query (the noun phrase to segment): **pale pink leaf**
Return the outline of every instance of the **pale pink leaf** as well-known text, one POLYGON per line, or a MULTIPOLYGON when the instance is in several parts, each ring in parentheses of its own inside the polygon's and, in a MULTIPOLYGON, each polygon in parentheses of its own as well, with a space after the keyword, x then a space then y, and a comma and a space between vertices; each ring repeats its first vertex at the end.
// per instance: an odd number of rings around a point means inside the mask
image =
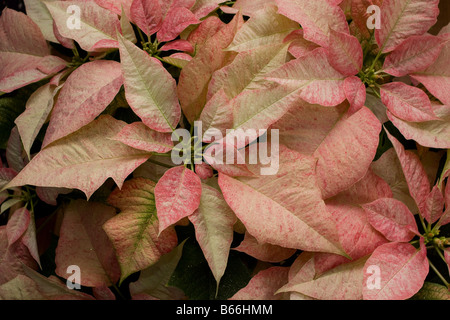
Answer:
POLYGON ((345 100, 344 84, 345 76, 336 70, 329 64, 325 50, 319 47, 302 58, 293 60, 276 70, 266 75, 266 79, 280 84, 292 92, 296 92, 299 97, 309 103, 316 104, 320 104, 324 106, 335 106, 341 103, 345 100))
POLYGON ((290 33, 298 28, 298 24, 295 22, 282 15, 277 13, 277 9, 275 5, 269 5, 258 11, 239 29, 230 45, 227 48, 227 50, 241 52, 257 48, 262 46, 277 45, 281 43, 290 33))
POLYGON ((413 215, 409 210, 408 207, 398 200, 391 198, 381 198, 368 204, 364 204, 363 207, 372 226, 384 235, 389 241, 406 242, 411 240, 414 236, 418 234, 417 224, 413 215))
POLYGON ((289 283, 282 287, 278 292, 296 292, 315 299, 326 300, 358 300, 362 299, 363 285, 363 270, 367 257, 364 257, 348 263, 342 264, 324 273, 319 276, 315 276, 311 273, 313 265, 307 262, 300 270, 301 274, 290 279, 289 283), (302 272, 305 269, 310 272, 302 272))
POLYGON ((328 60, 332 67, 341 73, 347 76, 355 75, 361 70, 363 61, 363 50, 357 38, 344 32, 338 32, 330 28, 329 37, 329 46, 326 48, 328 56, 328 60))
POLYGON ((236 222, 236 217, 233 212, 225 201, 220 191, 203 183, 201 189, 201 200, 198 208, 193 214, 188 217, 194 226, 196 238, 200 246, 216 281, 218 286, 227 266, 230 247, 233 240, 233 227, 236 222))
POLYGON ((339 32, 349 33, 349 30, 345 15, 341 8, 335 4, 330 3, 326 0, 309 1, 307 0, 276 0, 278 7, 278 12, 299 23, 300 23, 304 31, 304 38, 321 46, 328 47, 329 43, 329 37, 330 29, 333 29, 339 32))
POLYGON ((56 266, 56 274, 64 278, 68 278, 70 274, 67 273, 68 267, 72 265, 78 265, 82 273, 80 284, 88 287, 110 286, 118 281, 120 274, 119 266, 115 254, 114 249, 106 234, 102 229, 102 225, 108 220, 112 218, 115 214, 114 208, 98 203, 85 201, 80 199, 72 202, 65 208, 58 243, 55 260, 56 266))
POLYGON ((223 88, 216 93, 211 97, 204 107, 200 116, 199 120, 201 124, 201 133, 202 141, 209 143, 213 141, 213 133, 219 131, 220 131, 222 137, 226 136, 226 130, 233 126, 233 107, 223 88))
POLYGON ((50 300, 95 300, 92 296, 77 290, 69 289, 66 283, 62 281, 57 277, 52 275, 48 278, 44 276, 38 272, 30 268, 24 267, 24 274, 29 278, 34 281, 40 293, 50 300))
POLYGON ((278 263, 291 257, 296 251, 295 249, 285 248, 279 246, 266 243, 259 243, 250 233, 246 232, 243 240, 234 250, 245 253, 261 261, 271 262, 274 263, 278 263))
MULTIPOLYGON (((122 7, 120 15, 121 15, 120 22, 122 34, 124 38, 132 42, 132 43, 136 43, 138 41, 137 40, 134 29, 129 20, 129 10, 128 8, 128 13, 127 15, 126 8, 122 7)), ((131 1, 130 4, 131 6, 131 1)))
POLYGON ((199 51, 206 41, 219 31, 225 24, 225 23, 220 20, 217 16, 209 16, 202 21, 187 37, 187 40, 195 47, 197 52, 199 51))
POLYGON ((92 121, 110 104, 119 91, 123 83, 122 71, 119 63, 114 61, 102 60, 87 63, 76 69, 69 77, 60 92, 53 108, 48 129, 43 143, 43 147, 78 130, 92 121), (85 90, 80 90, 81 86, 85 90))
POLYGON ((321 193, 316 183, 314 158, 305 156, 280 145, 280 160, 279 169, 276 175, 252 177, 239 177, 233 178, 221 173, 219 175, 219 185, 227 202, 250 234, 256 238, 258 242, 277 245, 288 248, 344 254, 338 239, 336 227, 329 214, 321 197, 321 193), (291 186, 288 188, 282 188, 278 186, 291 186), (302 202, 302 206, 297 205, 302 202))
POLYGON ((422 122, 434 120, 438 120, 437 116, 434 114, 430 100, 425 92, 418 88, 399 82, 391 82, 381 86, 380 93, 383 104, 387 107, 389 111, 397 117, 410 122, 422 122))
POLYGON ((373 12, 372 10, 368 12, 368 8, 373 5, 380 7, 383 1, 381 0, 351 0, 351 10, 350 8, 352 20, 358 29, 358 30, 365 38, 369 38, 370 34, 367 25, 369 19, 373 12))
POLYGON ((397 117, 388 111, 387 114, 388 118, 402 134, 406 139, 415 141, 425 147, 445 149, 450 148, 450 107, 448 106, 432 103, 432 107, 435 114, 439 118, 438 120, 422 122, 411 122, 405 121, 397 117))
POLYGON ((96 3, 100 6, 111 11, 112 12, 117 14, 120 15, 122 14, 122 7, 127 17, 131 16, 130 15, 130 8, 133 1, 134 0, 95 0, 96 3))
POLYGON ((416 72, 423 71, 433 64, 433 63, 438 57, 443 47, 443 41, 438 37, 427 34, 422 36, 414 36, 410 37, 406 40, 387 56, 384 62, 383 68, 384 72, 388 73, 394 76, 399 77, 416 72))
POLYGON ((197 19, 193 13, 189 9, 182 7, 175 7, 168 12, 157 34, 158 41, 162 42, 166 42, 174 39, 185 29, 189 26, 195 24, 199 24, 201 21, 197 19))
POLYGON ((52 18, 53 24, 53 32, 58 42, 63 46, 68 49, 74 49, 75 47, 75 43, 73 39, 65 38, 67 37, 62 36, 58 29, 58 27, 55 21, 54 22, 52 18))
POLYGON ((10 188, 27 184, 37 186, 73 188, 82 190, 89 197, 111 176, 120 187, 127 176, 150 157, 149 153, 129 147, 112 139, 126 124, 107 115, 103 115, 78 131, 51 144, 36 155, 30 162, 6 187, 10 188))
POLYGON ((381 6, 381 28, 375 30, 375 38, 381 51, 384 53, 392 51, 408 38, 412 36, 425 34, 436 22, 439 11, 438 5, 440 0, 384 0, 381 6))
POLYGON ((313 155, 318 158, 317 173, 319 185, 322 189, 324 199, 333 196, 351 186, 365 175, 375 155, 378 143, 381 126, 377 118, 365 107, 352 115, 347 114, 348 107, 344 104, 330 110, 318 105, 311 105, 303 102, 294 107, 279 121, 272 126, 273 129, 279 129, 280 142, 293 149, 303 154, 313 155))
POLYGON ((200 19, 206 16, 213 11, 219 7, 219 4, 223 2, 222 0, 197 0, 194 5, 190 8, 191 10, 198 19, 200 19))
POLYGON ((413 198, 411 197, 405 177, 399 160, 394 149, 392 148, 384 153, 379 159, 371 164, 371 168, 376 175, 380 177, 386 182, 388 183, 392 190, 393 198, 398 200, 405 204, 413 214, 417 214, 418 210, 417 206, 413 198))
POLYGON ((387 136, 393 145, 402 168, 411 195, 418 207, 420 212, 424 212, 424 209, 426 198, 430 192, 430 183, 425 170, 417 155, 416 155, 410 151, 404 149, 403 145, 386 130, 387 136))
POLYGON ((272 5, 272 6, 276 4, 274 0, 237 0, 234 4, 232 8, 234 11, 234 13, 240 11, 243 15, 251 17, 252 16, 259 10, 263 9, 265 6, 272 5))
POLYGON ((207 99, 210 100, 218 91, 223 90, 229 100, 231 100, 247 90, 261 89, 267 86, 264 76, 270 72, 280 67, 286 63, 287 59, 287 54, 288 44, 275 44, 268 47, 260 47, 243 52, 237 55, 233 62, 217 71, 213 73, 208 89, 207 99))
POLYGON ((189 55, 189 54, 182 52, 178 52, 169 56, 163 57, 163 60, 172 65, 176 66, 181 69, 183 69, 188 63, 188 62, 192 60, 192 56, 189 55))
MULTIPOLYGON (((116 34, 121 30, 120 23, 117 14, 101 7, 92 1, 85 2, 71 1, 50 1, 45 3, 53 18, 59 32, 63 37, 75 40, 79 44, 81 48, 87 51, 91 51, 96 43, 102 40, 111 40, 111 45, 108 49, 113 48, 117 48, 117 39, 116 34), (69 27, 68 23, 73 20, 73 13, 70 9, 69 6, 77 6, 80 10, 80 27, 69 27)), ((101 51, 107 50, 104 47, 101 51)))
POLYGON ((160 29, 162 22, 162 13, 160 3, 158 0, 134 0, 131 5, 130 12, 130 18, 143 32, 149 36, 155 33, 160 29))
POLYGON ((42 0, 24 0, 25 7, 27 16, 33 20, 39 27, 45 39, 52 42, 59 43, 53 32, 53 19, 51 15, 46 6, 42 0))
POLYGON ((149 128, 162 132, 171 132, 177 127, 181 114, 180 106, 177 97, 175 80, 162 65, 158 63, 144 51, 139 48, 129 41, 118 35, 119 39, 119 47, 124 78, 125 95, 128 102, 133 110, 149 128))
POLYGON ((37 68, 44 57, 49 55, 50 51, 48 45, 39 28, 29 17, 22 13, 5 7, 0 18, 0 28, 3 32, 0 32, 0 63, 2 67, 0 71, 0 91, 5 92, 9 92, 42 79, 48 75, 37 68))
POLYGON ((445 200, 442 192, 436 184, 426 198, 425 203, 424 210, 421 215, 431 224, 435 223, 443 214, 445 200))
POLYGON ((200 163, 202 164, 195 164, 195 173, 201 178, 199 179, 205 180, 210 178, 213 177, 213 170, 211 166, 204 162, 200 163))
POLYGON ((113 140, 119 141, 133 148, 150 152, 162 153, 166 153, 170 151, 173 147, 173 143, 171 139, 171 135, 168 133, 163 133, 152 130, 146 126, 141 122, 135 122, 124 127, 113 140))
POLYGON ((162 255, 171 251, 177 245, 177 236, 173 228, 167 229, 158 236, 159 224, 156 213, 154 189, 156 184, 149 179, 141 178, 135 178, 125 182, 122 189, 115 189, 110 195, 108 199, 108 203, 120 209, 120 213, 107 221, 103 227, 115 248, 121 271, 121 282, 133 273, 143 270, 156 263, 162 255))
POLYGON ((363 82, 357 76, 353 76, 345 79, 344 84, 344 89, 346 97, 350 104, 349 114, 352 114, 360 110, 364 105, 366 101, 366 88, 363 82))
POLYGON ((450 41, 446 41, 442 49, 440 54, 431 66, 424 70, 416 73, 412 74, 412 78, 422 83, 430 93, 440 100, 443 104, 450 105, 450 67, 448 63, 450 56, 450 41))
POLYGON ((283 267, 270 267, 270 268, 260 271, 254 276, 252 278, 245 288, 243 288, 233 295, 229 300, 279 300, 284 298, 284 295, 281 293, 275 293, 279 288, 286 284, 288 280, 288 276, 289 268, 283 267))
POLYGON ((60 89, 50 84, 46 84, 39 88, 31 95, 26 104, 26 109, 20 116, 16 118, 15 123, 19 131, 23 147, 29 159, 31 159, 30 150, 39 132, 46 121, 53 107, 53 100, 54 96, 60 89))
MULTIPOLYGON (((386 238, 371 226, 361 205, 375 200, 381 197, 388 197, 392 195, 391 191, 384 181, 375 175, 369 170, 365 177, 350 188, 334 197, 326 201, 327 209, 331 214, 336 224, 340 241, 344 249, 353 261, 365 256, 371 253, 381 244, 388 242, 386 238)), ((316 273, 321 274, 343 263, 349 262, 348 258, 341 256, 330 254, 318 254, 315 256, 316 266, 316 273)))
POLYGON ((223 26, 211 37, 207 40, 197 52, 195 56, 181 71, 177 88, 178 95, 182 110, 188 121, 192 123, 197 120, 201 113, 206 102, 206 97, 209 83, 213 72, 223 67, 227 64, 234 58, 236 54, 232 52, 227 52, 223 50, 230 44, 234 36, 242 21, 242 16, 236 15, 231 22, 223 26))
POLYGON ((49 74, 54 74, 66 68, 67 64, 67 61, 59 57, 51 55, 49 55, 42 58, 37 67, 39 71, 51 75, 49 74))
POLYGON ((200 205, 202 190, 200 178, 192 171, 183 166, 179 166, 168 170, 158 182, 155 188, 155 198, 157 213, 159 221, 159 234, 168 227, 174 224, 183 218, 192 214, 200 205))
POLYGON ((304 56, 318 47, 318 45, 305 39, 304 37, 304 33, 302 29, 298 29, 293 31, 282 41, 285 42, 289 42, 290 44, 289 51, 295 58, 299 58, 304 56))
POLYGON ((6 228, 7 235, 8 239, 8 245, 11 246, 22 237, 28 228, 30 224, 31 219, 31 215, 29 211, 24 207, 23 207, 16 210, 12 215, 8 221, 6 228))
POLYGON ((427 260, 425 248, 417 249, 408 243, 391 242, 383 245, 377 248, 366 262, 364 267, 363 296, 364 300, 401 300, 410 298, 422 287, 429 270, 429 265, 427 260), (374 274, 378 269, 380 273, 374 274), (380 281, 378 287, 376 281, 380 281), (373 279, 378 276, 377 280, 373 279))
POLYGON ((180 40, 175 40, 168 43, 162 46, 159 50, 163 51, 167 51, 174 50, 192 53, 194 52, 194 48, 192 44, 188 41, 187 40, 179 39, 180 40))
POLYGON ((324 198, 330 197, 347 188, 364 176, 374 157, 377 149, 381 125, 378 120, 368 108, 362 108, 360 111, 339 122, 321 144, 314 155, 319 158, 317 165, 318 182, 323 194, 324 198), (359 163, 356 167, 354 163, 359 163), (342 140, 343 135, 346 139, 342 140), (356 158, 358 161, 354 162, 356 158))

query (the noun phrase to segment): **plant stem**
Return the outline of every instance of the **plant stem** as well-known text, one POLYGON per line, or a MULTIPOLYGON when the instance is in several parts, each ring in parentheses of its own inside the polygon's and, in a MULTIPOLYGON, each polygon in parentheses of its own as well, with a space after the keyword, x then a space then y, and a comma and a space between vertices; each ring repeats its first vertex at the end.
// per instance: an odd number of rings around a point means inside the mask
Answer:
POLYGON ((447 288, 450 288, 450 286, 448 282, 446 280, 433 264, 430 260, 429 258, 428 261, 430 266, 437 275, 441 280, 447 288))

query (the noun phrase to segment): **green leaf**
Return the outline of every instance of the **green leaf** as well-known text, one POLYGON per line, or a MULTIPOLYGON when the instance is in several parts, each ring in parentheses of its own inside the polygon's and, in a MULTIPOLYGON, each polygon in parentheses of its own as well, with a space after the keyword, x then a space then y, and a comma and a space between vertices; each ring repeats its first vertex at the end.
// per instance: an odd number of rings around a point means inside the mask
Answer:
POLYGON ((413 300, 450 300, 450 293, 449 289, 442 285, 430 282, 425 282, 423 287, 410 299, 413 300))

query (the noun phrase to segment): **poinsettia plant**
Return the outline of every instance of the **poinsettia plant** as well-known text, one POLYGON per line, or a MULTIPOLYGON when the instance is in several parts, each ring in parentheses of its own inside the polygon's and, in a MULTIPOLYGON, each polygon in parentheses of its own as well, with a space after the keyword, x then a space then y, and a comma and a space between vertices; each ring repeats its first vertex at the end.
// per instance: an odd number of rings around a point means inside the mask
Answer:
POLYGON ((450 156, 450 24, 431 34, 440 13, 438 0, 162 0, 25 0, 26 14, 5 7, 0 16, 0 146, 1 150, 0 175, 0 298, 11 299, 450 299, 449 271, 450 261, 450 156))

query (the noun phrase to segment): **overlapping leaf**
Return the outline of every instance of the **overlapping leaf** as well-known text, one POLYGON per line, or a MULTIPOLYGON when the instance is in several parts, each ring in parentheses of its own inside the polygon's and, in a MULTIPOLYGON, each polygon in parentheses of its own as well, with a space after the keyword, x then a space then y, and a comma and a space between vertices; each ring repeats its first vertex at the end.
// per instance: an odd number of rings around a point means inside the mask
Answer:
POLYGON ((108 10, 101 7, 93 1, 48 1, 43 3, 45 3, 53 18, 57 27, 58 31, 63 37, 75 40, 85 51, 104 51, 111 48, 117 48, 117 32, 121 31, 120 23, 117 15, 108 10), (74 20, 74 12, 79 12, 79 27, 74 20))
POLYGON ((312 157, 303 156, 280 145, 280 167, 278 172, 275 176, 241 177, 232 178, 224 174, 219 174, 219 185, 228 204, 245 226, 248 232, 260 242, 273 244, 285 247, 314 251, 331 252, 339 254, 343 254, 338 238, 335 225, 327 212, 318 187, 317 187, 314 173, 315 161, 312 157), (279 184, 286 188, 278 188, 279 184), (298 202, 304 205, 298 206, 298 202), (253 212, 258 212, 257 216, 253 212))
POLYGON ((119 35, 119 47, 121 58, 121 64, 123 72, 126 98, 130 106, 148 127, 154 130, 162 132, 171 132, 176 128, 181 116, 181 112, 176 93, 176 85, 175 81, 163 66, 153 59, 145 52, 137 47, 132 43, 119 35))
POLYGON ((126 177, 150 157, 149 153, 129 147, 118 141, 112 140, 126 124, 109 116, 104 115, 78 131, 49 145, 38 154, 32 160, 7 186, 9 188, 17 186, 30 185, 52 187, 62 187, 72 189, 80 189, 89 197, 105 182, 108 177, 112 177, 120 187, 126 177))
POLYGON ((159 220, 159 234, 168 227, 174 224, 183 218, 192 214, 199 206, 201 201, 202 189, 200 178, 192 171, 183 166, 179 166, 168 170, 158 182, 155 188, 155 200, 158 218, 159 220))
POLYGON ((78 266, 82 272, 80 279, 81 285, 93 287, 103 286, 110 286, 116 283, 120 276, 119 266, 117 262, 113 247, 106 234, 102 229, 102 225, 108 220, 112 218, 115 214, 114 208, 98 203, 81 200, 77 200, 70 203, 64 211, 64 218, 61 227, 60 236, 56 250, 56 272, 60 277, 67 278, 72 274, 68 272, 68 267, 74 265, 78 266))
POLYGON ((119 63, 114 61, 101 60, 91 62, 83 65, 75 70, 69 77, 60 92, 51 114, 50 121, 43 144, 44 147, 53 142, 74 132, 93 121, 112 101, 119 91, 123 83, 122 71, 119 63), (86 88, 81 91, 80 88, 86 88))
POLYGON ((121 282, 131 274, 138 271, 143 270, 156 263, 162 255, 168 253, 176 246, 177 240, 177 235, 173 229, 167 229, 158 236, 159 224, 156 213, 154 189, 156 184, 149 179, 141 178, 135 178, 124 183, 123 188, 114 190, 108 198, 108 203, 120 209, 120 213, 107 221, 103 226, 103 228, 112 242, 116 252, 121 271, 121 282))
POLYGON ((375 38, 381 51, 384 53, 392 51, 407 39, 412 36, 425 34, 428 30, 431 27, 436 23, 439 12, 438 4, 440 0, 384 0, 381 6, 381 28, 375 30, 375 38))

